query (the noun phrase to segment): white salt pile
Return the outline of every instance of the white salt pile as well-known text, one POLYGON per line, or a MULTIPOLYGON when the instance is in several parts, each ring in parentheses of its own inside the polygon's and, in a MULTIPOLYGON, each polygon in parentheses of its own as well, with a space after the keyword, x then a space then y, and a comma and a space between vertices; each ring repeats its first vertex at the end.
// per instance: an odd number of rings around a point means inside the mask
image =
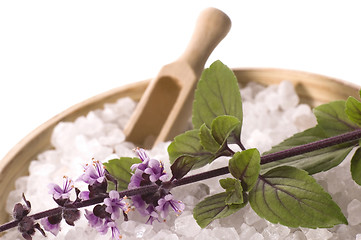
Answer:
MULTIPOLYGON (((173 189, 172 193, 186 204, 186 209, 180 216, 170 215, 165 223, 159 223, 155 221, 152 225, 145 224, 146 220, 136 212, 130 212, 128 222, 119 221, 119 226, 124 240, 133 239, 162 240, 189 240, 193 239, 202 240, 224 239, 243 240, 261 240, 265 239, 276 240, 282 239, 291 240, 318 239, 322 240, 331 239, 361 239, 361 188, 351 180, 349 172, 349 159, 338 167, 328 172, 316 174, 316 178, 332 195, 334 199, 341 207, 349 222, 348 226, 340 225, 330 229, 315 229, 293 228, 272 224, 258 217, 249 206, 226 218, 217 220, 203 230, 198 226, 192 216, 192 210, 199 201, 208 195, 222 191, 218 183, 218 178, 173 189)), ((20 202, 23 191, 32 204, 32 213, 57 206, 47 192, 47 184, 52 183, 62 184, 62 176, 66 175, 75 179, 82 173, 83 165, 93 158, 106 161, 117 156, 134 156, 134 145, 124 141, 123 128, 135 106, 134 102, 127 98, 119 100, 116 104, 107 104, 104 109, 89 113, 86 117, 81 117, 73 123, 61 123, 55 129, 51 140, 56 150, 47 151, 39 155, 37 160, 32 162, 29 169, 31 175, 17 179, 16 188, 10 195, 8 200, 7 211, 11 212, 15 202, 20 202)), ((256 147, 262 152, 267 150, 287 137, 305 129, 314 126, 316 122, 309 106, 300 103, 291 83, 285 81, 279 85, 266 88, 256 84, 252 83, 242 90, 244 117, 242 135, 242 141, 247 148, 256 147)), ((62 231, 55 238, 50 232, 47 239, 110 239, 110 233, 104 237, 88 226, 87 220, 83 217, 75 223, 75 227, 69 227, 62 222, 62 231)), ((167 154, 166 149, 169 143, 162 143, 147 153, 152 157, 167 162, 167 154)), ((194 173, 227 165, 227 158, 218 160, 194 173)), ((22 239, 16 230, 11 230, 1 239, 22 239)), ((37 233, 33 239, 44 239, 41 235, 37 233)))

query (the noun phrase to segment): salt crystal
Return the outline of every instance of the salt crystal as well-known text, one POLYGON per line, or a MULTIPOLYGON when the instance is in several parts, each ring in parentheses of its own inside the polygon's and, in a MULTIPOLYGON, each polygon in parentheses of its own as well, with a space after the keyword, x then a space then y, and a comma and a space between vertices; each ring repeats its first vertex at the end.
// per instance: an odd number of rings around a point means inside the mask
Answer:
POLYGON ((294 231, 296 232, 292 233, 285 238, 284 240, 307 240, 307 239, 303 232, 301 231, 294 231))
POLYGON ((361 203, 358 199, 354 199, 348 204, 347 208, 348 218, 348 223, 353 226, 353 225, 357 225, 357 224, 361 223, 361 203))
POLYGON ((326 229, 302 229, 302 230, 307 238, 307 239, 318 240, 326 240, 331 238, 332 237, 332 233, 326 229))
POLYGON ((239 234, 240 239, 250 239, 253 235, 257 233, 256 229, 252 226, 248 225, 244 223, 241 225, 240 232, 240 236, 239 234))
POLYGON ((84 134, 87 136, 93 136, 103 130, 104 124, 102 120, 92 112, 89 112, 87 116, 85 117, 80 117, 75 120, 74 124, 77 129, 79 133, 84 134))
POLYGON ((202 240, 218 240, 217 238, 212 235, 212 230, 210 229, 202 229, 201 232, 193 239, 202 240))
POLYGON ((170 231, 166 229, 163 229, 161 230, 154 236, 149 240, 179 240, 178 236, 170 231))
POLYGON ((248 239, 250 240, 264 240, 264 236, 261 234, 257 232, 258 233, 256 233, 252 236, 248 239))
POLYGON ((153 226, 148 224, 139 224, 139 225, 135 227, 134 231, 136 238, 147 238, 147 236, 151 231, 153 228, 153 226))
POLYGON ((280 103, 278 96, 276 93, 271 93, 266 96, 265 97, 265 106, 266 106, 268 110, 273 111, 274 111, 278 110, 280 103))
POLYGON ((174 223, 174 228, 176 233, 187 237, 195 237, 201 230, 201 229, 194 219, 192 214, 189 212, 185 211, 178 217, 177 217, 174 223))
POLYGON ((216 227, 212 230, 212 234, 216 239, 223 240, 231 240, 229 239, 236 240, 240 240, 239 236, 235 228, 231 227, 226 228, 220 227, 216 227))
POLYGON ((119 129, 118 128, 114 128, 107 131, 105 137, 104 135, 99 137, 99 141, 102 145, 109 146, 113 146, 117 144, 119 144, 125 140, 125 136, 123 132, 119 129))
POLYGON ((128 233, 133 234, 135 231, 135 227, 136 229, 137 224, 136 222, 132 220, 130 220, 122 222, 120 226, 121 230, 125 232, 126 233, 128 233))
POLYGON ((312 114, 311 115, 312 111, 309 105, 303 104, 299 104, 292 112, 291 119, 298 128, 300 132, 308 128, 310 128, 316 125, 317 123, 316 117, 312 114))
POLYGON ((269 224, 269 226, 263 230, 262 234, 266 239, 275 240, 276 240, 284 238, 290 233, 290 229, 287 227, 281 225, 275 224, 269 224))
POLYGON ((292 83, 288 81, 283 81, 279 84, 278 89, 278 94, 279 94, 281 99, 280 104, 280 105, 284 110, 295 107, 299 102, 299 98, 295 91, 295 90, 292 83))

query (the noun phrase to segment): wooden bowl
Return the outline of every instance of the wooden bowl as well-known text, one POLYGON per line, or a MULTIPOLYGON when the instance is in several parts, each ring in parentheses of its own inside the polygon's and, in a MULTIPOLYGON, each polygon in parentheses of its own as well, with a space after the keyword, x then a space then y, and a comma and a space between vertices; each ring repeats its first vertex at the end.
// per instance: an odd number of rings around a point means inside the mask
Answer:
MULTIPOLYGON (((9 192, 14 189, 15 180, 20 177, 28 174, 28 168, 30 161, 36 159, 38 154, 53 147, 50 144, 50 137, 55 126, 62 121, 73 121, 78 117, 86 114, 90 111, 100 108, 106 103, 110 103, 114 102, 119 98, 128 96, 137 101, 139 100, 148 84, 149 80, 144 81, 120 87, 98 95, 76 105, 57 115, 37 128, 17 144, 0 162, 0 225, 10 219, 5 210, 6 203, 9 192)), ((301 102, 314 106, 334 100, 345 99, 349 96, 359 97, 359 86, 354 85, 343 81, 316 74, 290 70, 272 69, 254 69, 233 69, 241 86, 251 82, 257 82, 265 85, 276 84, 284 80, 291 81, 300 97, 301 102)))

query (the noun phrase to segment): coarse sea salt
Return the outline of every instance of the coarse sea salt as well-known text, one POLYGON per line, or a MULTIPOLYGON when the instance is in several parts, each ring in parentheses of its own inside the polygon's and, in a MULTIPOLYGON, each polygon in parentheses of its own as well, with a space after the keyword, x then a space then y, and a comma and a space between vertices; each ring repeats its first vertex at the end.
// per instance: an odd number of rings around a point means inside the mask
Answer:
MULTIPOLYGON (((334 200, 340 205, 343 212, 348 218, 350 225, 341 225, 328 229, 316 229, 290 228, 280 225, 271 223, 259 217, 248 205, 231 216, 213 221, 208 227, 201 229, 196 223, 192 216, 192 210, 197 203, 206 196, 222 191, 217 178, 173 189, 172 193, 176 199, 183 200, 186 206, 185 210, 178 218, 173 214, 169 215, 164 223, 155 222, 151 225, 145 224, 146 220, 136 212, 129 212, 129 222, 119 221, 118 225, 124 239, 170 240, 213 239, 255 240, 272 239, 300 240, 309 239, 361 239, 361 188, 352 181, 349 172, 350 160, 346 159, 341 165, 329 171, 313 175, 323 187, 330 192, 334 200)), ((112 104, 106 104, 103 109, 96 110, 72 122, 61 123, 55 128, 51 139, 54 149, 41 153, 36 160, 32 161, 29 168, 30 176, 20 177, 15 183, 16 189, 9 194, 6 210, 11 214, 14 203, 20 202, 23 191, 32 204, 32 213, 55 207, 55 203, 47 192, 47 184, 52 183, 61 183, 64 174, 75 179, 81 174, 83 166, 93 158, 104 161, 120 156, 135 156, 133 150, 136 146, 126 141, 122 131, 137 103, 128 98, 123 98, 112 104)), ((246 148, 256 147, 262 152, 268 150, 274 145, 298 132, 314 126, 316 121, 309 106, 300 103, 291 82, 284 81, 279 84, 266 87, 253 83, 241 89, 244 117, 242 131, 242 141, 246 148)), ((62 229, 56 237, 47 232, 48 239, 111 239, 110 232, 106 235, 101 235, 95 230, 88 226, 87 220, 83 217, 75 223, 75 228, 62 223, 62 229)), ((153 158, 161 160, 166 164, 166 169, 170 172, 166 149, 170 142, 160 144, 147 152, 153 158)), ((192 172, 196 173, 228 165, 228 158, 223 157, 204 167, 192 172)), ((8 232, 0 239, 22 239, 14 228, 8 232)), ((38 232, 33 239, 44 239, 38 232)), ((76 182, 77 187, 84 189, 85 185, 76 182)))

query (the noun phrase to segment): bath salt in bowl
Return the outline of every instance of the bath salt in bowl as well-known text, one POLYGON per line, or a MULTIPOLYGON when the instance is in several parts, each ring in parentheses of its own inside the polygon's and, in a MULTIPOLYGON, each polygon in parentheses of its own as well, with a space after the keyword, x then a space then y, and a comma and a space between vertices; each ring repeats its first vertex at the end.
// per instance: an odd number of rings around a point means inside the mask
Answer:
MULTIPOLYGON (((81 103, 58 115, 34 131, 18 144, 0 163, 1 193, 3 197, 0 201, 2 211, 0 216, 2 222, 8 221, 15 202, 22 202, 22 192, 31 203, 31 212, 35 213, 58 206, 47 191, 49 183, 61 183, 64 175, 76 179, 82 172, 85 164, 93 159, 105 162, 119 156, 136 157, 134 144, 126 142, 122 131, 134 108, 148 82, 144 81, 107 92, 81 103)), ((206 197, 222 191, 217 177, 172 189, 173 197, 184 202, 185 208, 179 216, 170 213, 164 222, 153 221, 153 224, 146 224, 147 219, 135 211, 128 212, 129 221, 118 220, 117 225, 124 239, 351 239, 361 238, 361 189, 351 178, 349 171, 350 160, 346 159, 340 166, 329 171, 313 175, 317 180, 331 195, 347 218, 350 225, 339 225, 332 228, 320 229, 290 228, 277 224, 273 224, 259 217, 248 205, 233 215, 213 221, 210 225, 203 229, 199 227, 192 215, 192 211, 196 204, 206 197)), ((358 87, 336 80, 319 75, 295 71, 272 69, 232 69, 240 84, 243 103, 243 112, 242 141, 246 149, 251 148, 258 148, 260 152, 268 151, 273 146, 296 133, 314 126, 317 122, 310 107, 338 99, 345 99, 349 96, 358 96, 358 87)), ((47 231, 48 239, 111 239, 111 232, 102 235, 88 225, 88 221, 82 214, 81 219, 75 222, 75 228, 62 223, 62 229, 56 237, 47 231)), ((162 161, 167 173, 171 173, 167 150, 169 142, 164 142, 145 152, 151 157, 162 161)), ((190 173, 194 174, 221 167, 227 166, 229 158, 224 157, 190 173)), ((23 239, 14 228, 7 232, 1 239, 23 239)), ((81 189, 87 186, 76 181, 75 185, 81 189)), ((36 233, 32 239, 43 239, 40 233, 36 233)))

